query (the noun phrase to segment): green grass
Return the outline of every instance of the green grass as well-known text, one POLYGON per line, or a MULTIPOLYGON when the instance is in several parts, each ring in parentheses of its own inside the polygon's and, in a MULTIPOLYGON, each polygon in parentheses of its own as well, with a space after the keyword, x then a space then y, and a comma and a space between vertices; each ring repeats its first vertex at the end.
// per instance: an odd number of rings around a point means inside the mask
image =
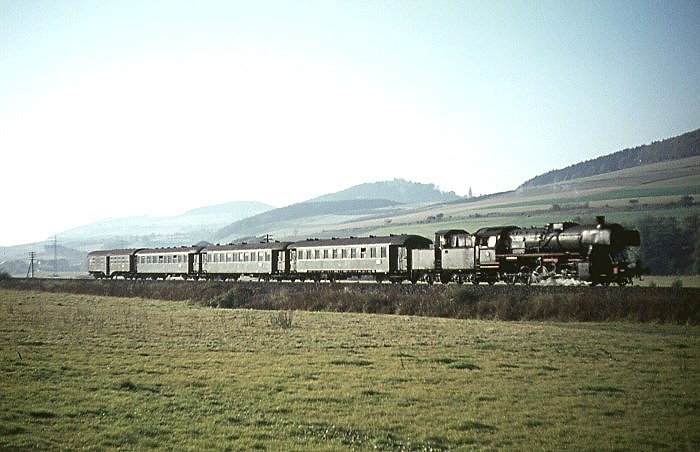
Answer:
POLYGON ((680 283, 681 287, 694 288, 700 288, 700 275, 688 276, 644 276, 643 281, 637 281, 636 285, 644 287, 671 287, 680 283))
POLYGON ((0 449, 166 449, 267 450, 534 449, 700 449, 700 410, 699 327, 624 323, 579 323, 503 322, 295 311, 287 328, 275 324, 276 312, 204 308, 180 302, 0 290, 0 449))

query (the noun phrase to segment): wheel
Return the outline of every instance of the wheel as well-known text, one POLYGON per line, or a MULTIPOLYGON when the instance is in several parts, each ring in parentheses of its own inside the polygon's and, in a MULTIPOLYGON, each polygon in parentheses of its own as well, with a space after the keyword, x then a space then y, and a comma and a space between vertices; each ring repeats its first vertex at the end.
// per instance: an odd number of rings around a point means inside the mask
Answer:
POLYGON ((519 282, 525 285, 530 285, 532 281, 532 272, 529 267, 525 266, 521 266, 516 276, 518 281, 519 282))
POLYGON ((546 266, 544 265, 539 265, 533 270, 531 274, 531 278, 533 283, 538 283, 543 281, 548 278, 549 274, 549 272, 546 266))

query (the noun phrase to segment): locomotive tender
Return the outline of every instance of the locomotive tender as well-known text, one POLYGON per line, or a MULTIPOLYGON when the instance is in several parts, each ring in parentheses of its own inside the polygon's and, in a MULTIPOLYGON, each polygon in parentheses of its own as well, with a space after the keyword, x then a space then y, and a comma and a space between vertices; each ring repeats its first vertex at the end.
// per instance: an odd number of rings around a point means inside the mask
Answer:
POLYGON ((627 284, 644 273, 640 262, 630 263, 626 254, 629 248, 640 246, 639 233, 614 223, 606 223, 604 217, 597 217, 597 224, 583 225, 570 222, 550 223, 540 228, 520 228, 516 226, 487 227, 478 230, 473 234, 461 229, 440 230, 435 233, 435 241, 416 235, 400 235, 339 238, 320 240, 316 239, 294 242, 216 245, 201 247, 105 250, 91 252, 88 256, 88 272, 96 278, 124 278, 153 279, 175 277, 203 279, 236 280, 243 276, 269 280, 293 280, 332 281, 360 277, 371 277, 378 281, 402 281, 494 283, 498 282, 530 284, 558 278, 568 278, 598 284, 627 284))

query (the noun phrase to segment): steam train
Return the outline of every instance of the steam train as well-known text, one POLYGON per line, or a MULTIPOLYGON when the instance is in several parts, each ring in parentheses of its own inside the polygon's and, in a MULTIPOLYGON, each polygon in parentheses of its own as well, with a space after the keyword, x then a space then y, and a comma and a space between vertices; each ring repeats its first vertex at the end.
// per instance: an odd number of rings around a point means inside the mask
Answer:
POLYGON ((563 278, 605 285, 615 283, 623 286, 645 273, 639 261, 631 263, 626 255, 629 250, 640 245, 639 233, 614 223, 606 223, 604 217, 597 217, 597 224, 582 225, 571 222, 549 223, 543 227, 521 228, 514 226, 486 227, 471 233, 461 229, 437 230, 434 242, 419 235, 397 235, 304 240, 295 242, 252 243, 149 249, 145 248, 95 251, 88 254, 88 272, 96 278, 159 279, 174 277, 193 279, 238 280, 242 275, 263 280, 298 281, 336 281, 357 278, 396 282, 434 282, 531 284, 563 278))

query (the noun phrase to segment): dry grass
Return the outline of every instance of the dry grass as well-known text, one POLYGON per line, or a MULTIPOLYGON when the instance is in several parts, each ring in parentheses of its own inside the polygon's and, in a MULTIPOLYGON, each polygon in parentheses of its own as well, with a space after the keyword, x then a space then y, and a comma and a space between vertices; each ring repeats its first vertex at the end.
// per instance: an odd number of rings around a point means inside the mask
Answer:
POLYGON ((273 310, 295 310, 389 314, 466 319, 577 321, 622 321, 700 324, 700 289, 684 287, 682 283, 672 283, 670 287, 592 287, 452 285, 326 284, 192 282, 188 281, 112 281, 70 280, 33 280, 17 279, 0 282, 0 288, 34 290, 155 299, 186 300, 210 307, 273 310))

